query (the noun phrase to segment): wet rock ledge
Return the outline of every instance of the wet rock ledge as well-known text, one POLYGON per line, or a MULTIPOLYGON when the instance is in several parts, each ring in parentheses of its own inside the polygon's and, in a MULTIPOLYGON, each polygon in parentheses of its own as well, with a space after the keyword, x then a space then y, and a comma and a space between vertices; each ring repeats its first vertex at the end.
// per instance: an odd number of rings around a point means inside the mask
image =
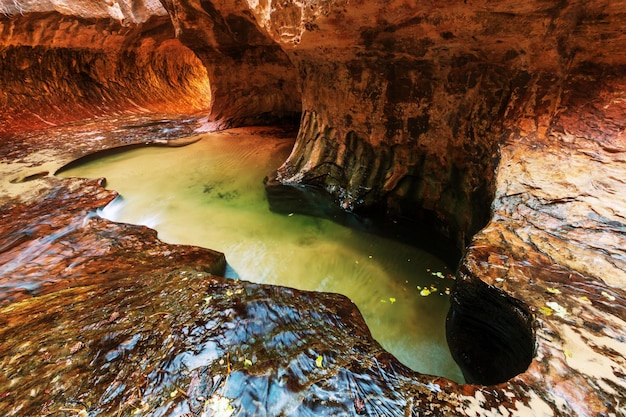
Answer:
POLYGON ((58 415, 164 416, 253 415, 467 415, 626 416, 626 366, 626 148, 623 141, 626 128, 626 1, 547 1, 511 2, 310 1, 150 0, 137 1, 25 2, 0 0, 0 104, 4 115, 0 123, 0 414, 19 416, 58 415), (344 297, 220 279, 224 256, 203 248, 163 244, 150 229, 102 221, 94 212, 115 196, 97 181, 55 179, 51 175, 65 163, 103 149, 186 137, 212 129, 293 119, 300 113, 301 124, 293 154, 267 183, 283 187, 314 187, 341 208, 359 214, 403 217, 431 226, 463 250, 448 322, 450 347, 469 383, 463 385, 408 370, 373 341, 357 309, 344 297))

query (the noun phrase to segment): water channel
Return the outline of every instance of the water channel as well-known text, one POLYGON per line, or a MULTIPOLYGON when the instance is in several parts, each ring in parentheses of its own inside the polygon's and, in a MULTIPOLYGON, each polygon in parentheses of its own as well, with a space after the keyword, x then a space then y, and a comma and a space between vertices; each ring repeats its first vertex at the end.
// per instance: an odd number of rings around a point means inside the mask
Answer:
POLYGON ((462 374, 450 355, 445 338, 445 318, 448 307, 447 291, 453 282, 445 262, 423 250, 388 239, 344 227, 328 220, 295 214, 277 214, 269 210, 262 179, 286 159, 293 145, 293 137, 282 137, 270 129, 234 129, 218 133, 209 133, 196 143, 181 148, 147 147, 111 153, 65 170, 59 175, 65 177, 107 178, 107 188, 117 190, 121 197, 102 210, 100 215, 114 221, 145 225, 157 230, 160 239, 169 243, 190 244, 214 249, 225 253, 229 265, 226 276, 260 283, 287 286, 305 290, 335 292, 348 296, 361 311, 375 339, 404 364, 419 372, 443 376, 462 383, 462 374))

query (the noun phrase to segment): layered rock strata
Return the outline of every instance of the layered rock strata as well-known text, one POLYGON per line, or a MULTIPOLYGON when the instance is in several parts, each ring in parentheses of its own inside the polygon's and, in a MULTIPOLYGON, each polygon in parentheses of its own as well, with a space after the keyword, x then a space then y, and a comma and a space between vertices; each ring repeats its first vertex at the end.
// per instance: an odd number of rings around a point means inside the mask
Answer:
MULTIPOLYGON (((431 223, 464 250, 449 318, 450 347, 471 384, 461 385, 408 371, 372 341, 353 305, 341 298, 230 282, 208 276, 178 256, 179 271, 159 264, 135 274, 165 297, 164 311, 142 313, 142 292, 153 290, 121 277, 134 263, 102 271, 128 290, 109 295, 105 287, 83 288, 80 275, 71 278, 67 292, 55 293, 57 311, 69 311, 77 298, 91 307, 95 293, 107 297, 109 319, 88 324, 85 332, 116 322, 115 311, 130 306, 115 346, 97 332, 85 342, 72 326, 63 343, 42 332, 40 343, 67 349, 59 355, 33 350, 19 323, 34 319, 27 300, 4 307, 2 360, 11 366, 2 394, 2 411, 33 414, 68 409, 98 413, 137 409, 147 414, 201 414, 218 411, 277 414, 466 415, 624 415, 626 296, 624 132, 626 128, 624 1, 495 3, 479 1, 426 4, 402 1, 216 1, 170 0, 162 2, 110 2, 104 6, 89 2, 1 3, 11 17, 2 18, 1 104, 7 111, 1 130, 9 140, 1 146, 13 186, 36 184, 45 190, 3 200, 3 228, 19 218, 14 209, 86 191, 51 186, 41 160, 67 160, 103 146, 92 136, 72 136, 46 144, 47 132, 24 136, 19 131, 108 112, 204 112, 212 128, 278 119, 303 111, 295 150, 269 183, 312 186, 329 194, 338 206, 361 213, 391 214, 431 223), (135 370, 117 368, 113 381, 100 355, 114 359, 135 350, 135 370), (28 366, 41 356, 58 367, 62 359, 81 364, 33 380, 43 365, 28 366), (186 293, 186 281, 174 284, 184 271, 200 274, 203 300, 186 293), (59 380, 78 381, 86 374, 91 374, 91 391, 61 386, 59 380), (154 318, 162 315, 170 329, 179 329, 183 336, 170 339, 154 318), (182 310, 173 311, 172 290, 184 292, 182 310), (13 388, 21 383, 35 393, 29 399, 13 388), (150 330, 136 337, 131 330, 144 321, 150 330), (174 340, 170 357, 158 350, 174 340), (68 98, 82 95, 79 106, 68 105, 68 98), (199 344, 214 353, 199 357, 199 344), (130 389, 142 377, 148 383, 130 389), (303 316, 314 305, 314 316, 303 316)), ((28 269, 28 276, 59 275, 57 270, 27 263, 30 242, 56 236, 52 227, 37 234, 14 232, 2 242, 11 259, 2 265, 28 269)), ((134 232, 91 220, 88 227, 74 241, 89 246, 107 234, 123 236, 134 232)), ((9 301, 32 295, 32 308, 39 309, 52 299, 37 291, 11 293, 9 301)), ((164 248, 153 239, 138 249, 152 262, 164 248)), ((77 253, 57 247, 49 255, 70 265, 77 253)), ((47 206, 55 219, 61 208, 47 206)), ((35 220, 23 217, 25 229, 35 220)), ((77 320, 90 323, 78 311, 77 320)))

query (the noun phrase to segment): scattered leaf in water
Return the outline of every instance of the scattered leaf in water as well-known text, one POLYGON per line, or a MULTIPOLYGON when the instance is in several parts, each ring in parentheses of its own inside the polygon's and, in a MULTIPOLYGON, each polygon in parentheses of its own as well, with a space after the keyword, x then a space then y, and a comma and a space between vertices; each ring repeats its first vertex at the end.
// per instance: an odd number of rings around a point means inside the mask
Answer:
POLYGON ((396 302, 396 298, 392 297, 390 297, 389 300, 392 304, 396 302))
POLYGON ((546 287, 546 292, 551 293, 549 294, 553 294, 557 295, 562 293, 561 292, 559 289, 548 287, 547 289, 546 287))
POLYGON ((380 301, 381 303, 385 303, 388 301, 384 299, 381 299, 380 301))
POLYGON ((315 363, 318 368, 322 368, 323 366, 323 356, 321 355, 319 355, 316 359, 315 363))
POLYGON ((420 295, 426 297, 424 296, 429 296, 431 293, 430 289, 426 288, 424 288, 420 291, 420 295))

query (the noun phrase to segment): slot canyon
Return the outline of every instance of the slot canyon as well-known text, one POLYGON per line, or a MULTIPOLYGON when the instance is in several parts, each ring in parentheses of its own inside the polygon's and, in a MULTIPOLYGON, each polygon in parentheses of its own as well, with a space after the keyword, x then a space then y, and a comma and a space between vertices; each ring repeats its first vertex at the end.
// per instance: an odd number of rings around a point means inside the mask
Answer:
POLYGON ((0 0, 0 416, 247 416, 284 415, 459 416, 626 416, 626 0, 530 0, 526 2, 477 0, 0 0), (388 234, 398 229, 421 235, 422 243, 458 261, 446 324, 448 346, 465 379, 465 384, 408 369, 373 338, 358 308, 346 296, 224 278, 228 254, 197 246, 165 243, 148 227, 110 221, 96 214, 118 196, 102 179, 61 178, 54 173, 73 161, 111 150, 148 146, 184 146, 211 132, 268 126, 296 139, 288 158, 264 179, 272 211, 331 217, 346 223, 374 218, 388 234))

